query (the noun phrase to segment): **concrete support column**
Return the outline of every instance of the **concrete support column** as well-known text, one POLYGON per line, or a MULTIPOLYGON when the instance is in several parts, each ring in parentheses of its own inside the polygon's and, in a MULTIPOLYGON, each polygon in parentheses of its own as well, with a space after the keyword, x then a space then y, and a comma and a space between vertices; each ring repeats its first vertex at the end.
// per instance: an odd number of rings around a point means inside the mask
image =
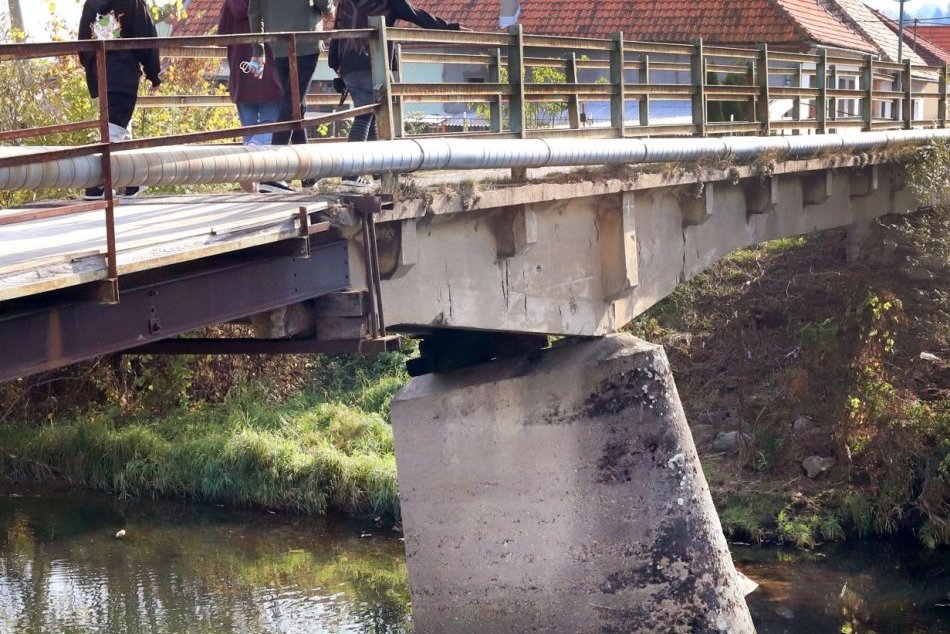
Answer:
POLYGON ((654 632, 727 632, 745 634, 754 630, 662 348, 625 335, 613 335, 505 361, 413 379, 393 403, 393 422, 416 634, 488 632, 495 634, 531 632, 611 633, 654 632))

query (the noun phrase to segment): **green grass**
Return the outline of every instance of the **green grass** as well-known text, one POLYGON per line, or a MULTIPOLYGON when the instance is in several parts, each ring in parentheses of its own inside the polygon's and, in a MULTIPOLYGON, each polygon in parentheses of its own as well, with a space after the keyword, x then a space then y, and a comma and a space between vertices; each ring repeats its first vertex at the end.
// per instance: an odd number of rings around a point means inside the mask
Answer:
POLYGON ((50 482, 61 481, 123 496, 178 497, 210 502, 321 514, 331 511, 355 514, 371 513, 399 518, 399 507, 392 430, 386 419, 390 400, 406 380, 403 355, 385 355, 372 361, 329 358, 315 370, 307 387, 280 403, 265 383, 250 383, 232 391, 221 404, 190 403, 159 416, 145 412, 130 416, 113 407, 47 421, 6 421, 0 428, 0 477, 10 481, 50 482))

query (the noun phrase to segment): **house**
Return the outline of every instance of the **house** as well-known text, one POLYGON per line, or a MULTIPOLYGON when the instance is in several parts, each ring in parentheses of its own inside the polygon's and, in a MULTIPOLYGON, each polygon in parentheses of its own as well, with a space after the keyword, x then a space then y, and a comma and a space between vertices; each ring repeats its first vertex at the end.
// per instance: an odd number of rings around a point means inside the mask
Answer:
MULTIPOLYGON (((690 43, 701 37, 706 44, 754 47, 763 43, 774 49, 796 52, 809 52, 826 49, 839 56, 853 57, 855 64, 850 76, 842 73, 838 80, 844 88, 857 81, 859 62, 868 54, 881 56, 880 48, 817 0, 602 0, 595 2, 574 0, 415 0, 416 5, 479 30, 485 29, 490 19, 494 29, 515 21, 522 25, 526 33, 604 38, 621 31, 628 40, 690 43)), ((682 123, 691 121, 691 106, 687 101, 651 102, 650 118, 682 123)), ((807 65, 800 68, 790 66, 787 76, 775 74, 772 79, 775 85, 792 85, 803 80, 807 88, 809 77, 807 65)), ((472 70, 445 67, 444 81, 485 81, 472 70)), ((650 81, 675 84, 689 83, 688 73, 653 72, 650 81)), ((586 106, 593 119, 603 119, 609 111, 607 102, 588 102, 586 106)), ((841 102, 843 116, 858 116, 858 103, 841 102)), ((626 110, 626 119, 638 120, 638 104, 632 103, 626 110)), ((790 99, 772 106, 791 112, 794 102, 790 99)), ((802 118, 809 118, 807 102, 802 101, 802 118)), ((730 81, 724 77, 709 76, 710 81, 730 81)), ((598 78, 582 77, 580 81, 594 81, 598 78)))
MULTIPOLYGON (((910 29, 912 34, 916 33, 920 37, 924 38, 938 47, 946 51, 950 51, 950 25, 935 25, 917 26, 910 29)), ((905 35, 909 27, 905 23, 905 35)))
MULTIPOLYGON (((904 34, 904 44, 912 49, 931 66, 940 66, 950 63, 950 26, 932 26, 928 27, 912 26, 905 24, 904 34), (945 40, 946 49, 925 35, 925 30, 945 40)), ((900 32, 899 25, 896 21, 875 10, 875 16, 896 34, 900 32)))

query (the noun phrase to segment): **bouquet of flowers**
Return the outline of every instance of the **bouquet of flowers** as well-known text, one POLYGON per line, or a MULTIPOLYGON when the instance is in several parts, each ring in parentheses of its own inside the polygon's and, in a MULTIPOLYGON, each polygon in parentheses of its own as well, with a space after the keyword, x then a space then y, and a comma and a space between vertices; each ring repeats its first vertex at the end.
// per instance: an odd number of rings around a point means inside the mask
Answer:
POLYGON ((114 11, 110 11, 105 14, 97 14, 95 21, 90 24, 93 37, 99 40, 112 40, 121 38, 121 24, 119 20, 120 16, 116 16, 114 11))

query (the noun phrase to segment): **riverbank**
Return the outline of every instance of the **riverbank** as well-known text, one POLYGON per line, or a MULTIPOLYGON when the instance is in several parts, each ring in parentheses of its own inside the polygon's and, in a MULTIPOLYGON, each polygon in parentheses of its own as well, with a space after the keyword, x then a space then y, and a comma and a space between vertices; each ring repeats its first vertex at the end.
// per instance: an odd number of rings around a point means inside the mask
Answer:
MULTIPOLYGON (((290 390, 260 376, 236 384, 218 399, 187 396, 188 386, 202 380, 195 374, 211 370, 212 359, 180 358, 170 368, 165 360, 143 359, 144 368, 130 370, 133 376, 156 379, 98 391, 98 404, 90 408, 69 407, 41 420, 12 417, 0 425, 0 476, 9 483, 67 483, 124 497, 165 497, 321 515, 329 511, 358 515, 367 514, 399 519, 399 507, 391 429, 386 420, 390 400, 406 379, 404 371, 405 353, 389 353, 374 359, 326 358, 286 379, 297 384, 290 390), (154 409, 154 401, 171 401, 169 408, 154 409), (187 395, 177 400, 172 397, 182 391, 187 395)), ((110 384, 119 372, 106 368, 87 368, 89 381, 110 384)), ((19 406, 16 401, 38 399, 36 386, 24 387, 8 408, 19 406)), ((285 359, 277 363, 296 364, 299 359, 285 359)), ((238 372, 230 367, 212 373, 238 372)))

